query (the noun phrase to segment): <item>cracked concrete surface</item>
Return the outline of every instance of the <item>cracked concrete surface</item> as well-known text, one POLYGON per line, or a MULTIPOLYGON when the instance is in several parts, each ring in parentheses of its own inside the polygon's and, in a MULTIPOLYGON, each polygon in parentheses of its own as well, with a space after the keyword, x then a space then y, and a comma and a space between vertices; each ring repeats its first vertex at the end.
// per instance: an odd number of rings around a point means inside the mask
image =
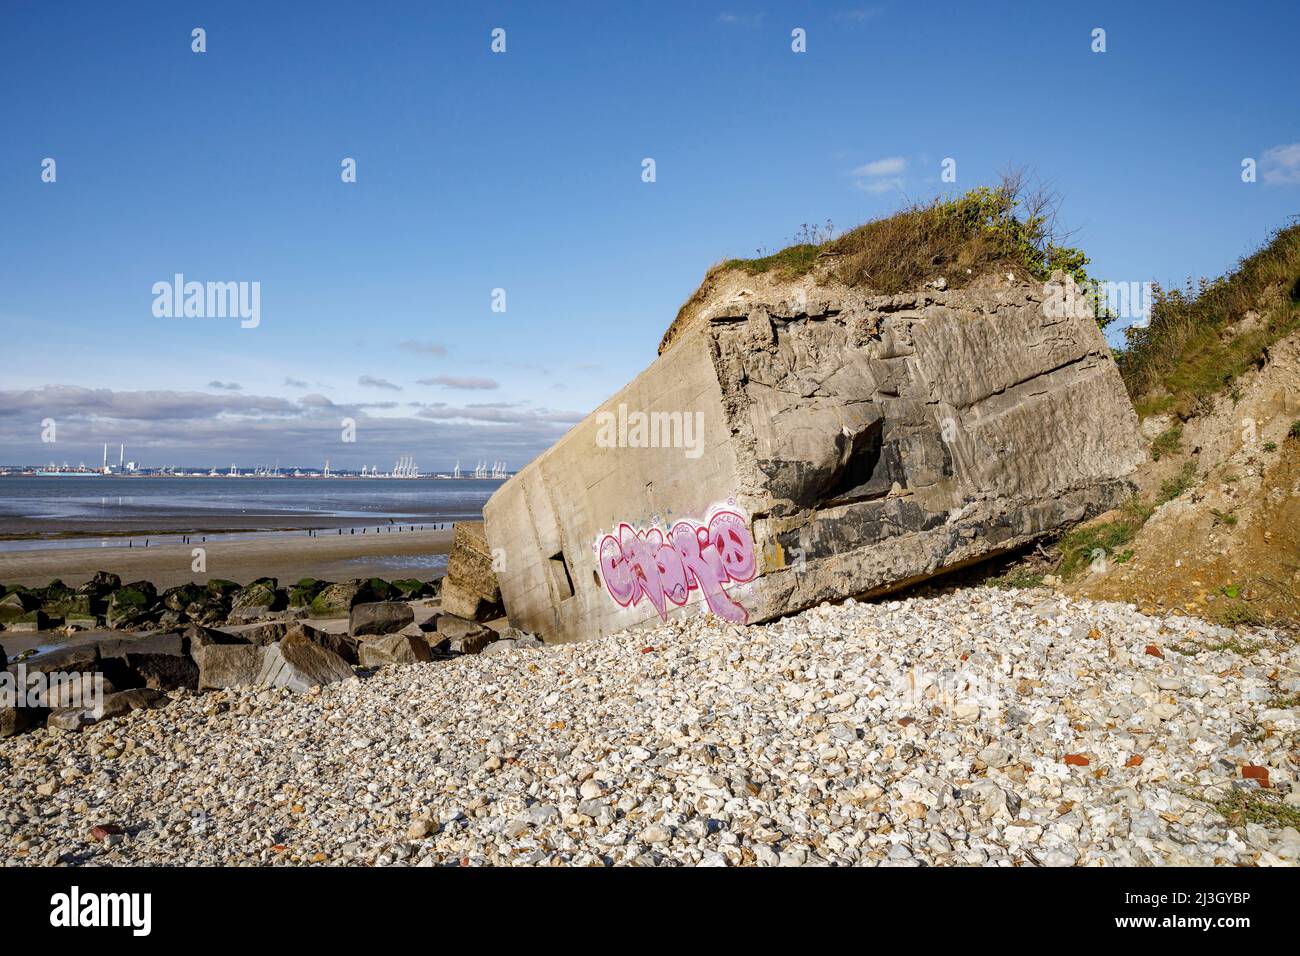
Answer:
MULTIPOLYGON (((1080 304, 1075 311, 1044 308, 1052 289, 1008 282, 977 288, 880 296, 845 287, 738 274, 718 282, 674 325, 656 362, 499 490, 484 508, 488 541, 507 555, 499 583, 510 621, 551 641, 573 640, 658 621, 660 611, 651 600, 620 607, 603 584, 598 542, 621 527, 665 529, 682 518, 705 523, 713 507, 726 506, 746 516, 759 561, 753 580, 725 585, 753 623, 847 596, 879 594, 1022 545, 1056 528, 1118 505, 1131 491, 1129 477, 1144 456, 1136 418, 1103 337, 1079 296, 1053 297, 1080 304), (634 447, 636 441, 600 442, 599 416, 622 406, 634 411, 703 414, 704 454, 692 459, 679 447, 634 447)), ((683 606, 666 605, 667 616, 702 613, 699 590, 683 606)))

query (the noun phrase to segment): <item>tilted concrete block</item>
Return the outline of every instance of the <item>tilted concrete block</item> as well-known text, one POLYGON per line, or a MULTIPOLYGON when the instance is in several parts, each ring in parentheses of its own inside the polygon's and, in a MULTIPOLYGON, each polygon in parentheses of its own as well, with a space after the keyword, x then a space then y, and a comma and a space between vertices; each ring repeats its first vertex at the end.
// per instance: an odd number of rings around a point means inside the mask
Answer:
POLYGON ((736 272, 672 329, 660 356, 649 368, 500 488, 485 506, 487 541, 507 557, 497 576, 510 623, 552 641, 574 640, 704 611, 737 623, 767 620, 829 600, 881 594, 1010 549, 1118 504, 1133 491, 1128 477, 1144 455, 1135 417, 1108 347, 1082 295, 1062 276, 1042 287, 1003 282, 991 288, 881 296, 804 279, 789 284, 736 272))

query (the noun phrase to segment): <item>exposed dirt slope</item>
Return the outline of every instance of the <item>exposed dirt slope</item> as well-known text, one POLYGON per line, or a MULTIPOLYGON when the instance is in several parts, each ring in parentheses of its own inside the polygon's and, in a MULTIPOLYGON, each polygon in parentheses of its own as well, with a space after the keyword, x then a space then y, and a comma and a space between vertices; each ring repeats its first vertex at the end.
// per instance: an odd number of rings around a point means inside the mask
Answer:
MULTIPOLYGON (((1300 621, 1300 437, 1290 433, 1300 417, 1300 333, 1294 333, 1267 349, 1261 368, 1247 372, 1205 409, 1180 423, 1168 416, 1151 416, 1142 425, 1156 452, 1136 475, 1143 498, 1155 502, 1186 485, 1186 489, 1155 509, 1130 543, 1092 565, 1065 590, 1090 597, 1134 602, 1144 609, 1184 609, 1196 615, 1230 623, 1275 620, 1300 621)), ((1114 514, 1097 518, 1098 524, 1114 518, 1114 514)))

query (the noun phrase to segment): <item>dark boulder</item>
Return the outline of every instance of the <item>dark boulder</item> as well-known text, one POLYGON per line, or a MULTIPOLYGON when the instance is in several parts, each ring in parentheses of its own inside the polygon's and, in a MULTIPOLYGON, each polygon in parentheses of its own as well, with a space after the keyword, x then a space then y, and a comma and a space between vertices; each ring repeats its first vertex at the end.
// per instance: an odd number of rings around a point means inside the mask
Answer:
POLYGON ((375 603, 358 604, 352 607, 349 616, 349 632, 352 636, 379 635, 394 633, 413 623, 415 613, 406 602, 379 602, 375 603))
POLYGON ((163 690, 182 688, 194 689, 198 687, 199 667, 189 653, 188 643, 181 633, 161 633, 145 637, 108 639, 98 643, 99 669, 119 688, 145 687, 163 690))

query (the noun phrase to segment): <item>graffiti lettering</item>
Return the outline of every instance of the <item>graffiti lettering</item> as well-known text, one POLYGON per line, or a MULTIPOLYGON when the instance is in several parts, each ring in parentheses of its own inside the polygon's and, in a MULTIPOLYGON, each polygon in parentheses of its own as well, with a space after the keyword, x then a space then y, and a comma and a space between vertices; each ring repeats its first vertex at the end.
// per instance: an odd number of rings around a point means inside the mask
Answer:
POLYGON ((625 523, 620 524, 617 536, 608 533, 600 541, 597 547, 602 580, 614 600, 622 607, 634 606, 645 596, 664 619, 670 605, 685 606, 692 590, 701 592, 711 612, 727 621, 746 623, 748 612, 728 595, 723 585, 729 582, 744 582, 753 579, 757 569, 754 543, 744 518, 735 512, 724 510, 716 512, 705 526, 684 520, 674 524, 666 534, 656 526, 640 531, 625 523))

